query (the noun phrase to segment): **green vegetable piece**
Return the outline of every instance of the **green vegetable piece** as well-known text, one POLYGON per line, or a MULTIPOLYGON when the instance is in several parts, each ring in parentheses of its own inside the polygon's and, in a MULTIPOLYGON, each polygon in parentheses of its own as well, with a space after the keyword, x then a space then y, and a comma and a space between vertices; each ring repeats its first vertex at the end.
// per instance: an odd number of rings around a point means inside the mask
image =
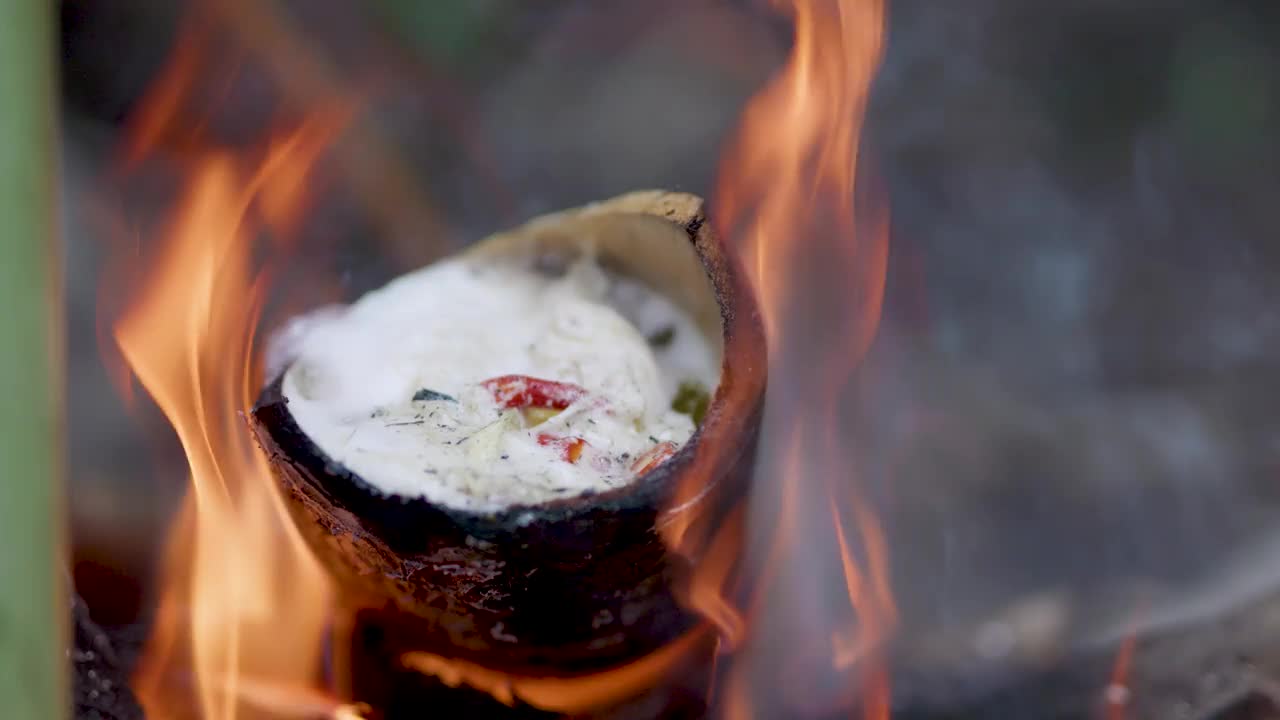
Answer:
POLYGON ((412 398, 413 401, 440 401, 457 402, 457 400, 451 396, 426 388, 417 391, 412 398))
POLYGON ((647 341, 652 347, 659 348, 665 348, 670 346, 674 340, 676 329, 672 326, 667 326, 648 336, 647 341))
POLYGON ((671 406, 673 410, 690 416, 696 426, 700 425, 707 411, 710 398, 709 392, 701 383, 691 380, 686 380, 680 384, 671 406))

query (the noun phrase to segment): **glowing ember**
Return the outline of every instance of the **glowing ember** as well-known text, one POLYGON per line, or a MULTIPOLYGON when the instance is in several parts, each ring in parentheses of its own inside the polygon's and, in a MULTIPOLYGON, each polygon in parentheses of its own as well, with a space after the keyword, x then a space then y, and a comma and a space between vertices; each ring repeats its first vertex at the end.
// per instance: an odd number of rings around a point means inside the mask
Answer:
MULTIPOLYGON (((749 598, 744 648, 734 661, 720 706, 728 717, 787 716, 861 708, 867 718, 888 718, 888 680, 876 654, 896 621, 884 540, 876 517, 857 490, 856 463, 850 457, 838 416, 841 397, 877 333, 888 253, 887 232, 880 208, 863 202, 854 213, 859 136, 872 79, 880 57, 884 23, 883 0, 789 0, 796 27, 794 51, 782 73, 750 102, 722 167, 716 218, 723 233, 741 249, 762 303, 770 353, 769 393, 749 518, 753 557, 745 583, 749 598)), ((707 529, 683 527, 666 534, 675 549, 702 560, 686 600, 725 631, 732 647, 742 641, 743 623, 727 602, 736 557, 713 549, 725 543, 707 529)))
POLYGON ((1103 691, 1103 698, 1106 720, 1124 720, 1131 695, 1131 691, 1128 682, 1129 675, 1136 638, 1136 633, 1126 637, 1119 650, 1114 664, 1110 681, 1103 691))
POLYGON ((244 720, 257 717, 352 717, 354 712, 316 690, 331 595, 327 579, 303 545, 280 502, 261 454, 250 438, 242 416, 258 387, 253 358, 253 339, 265 287, 264 276, 253 272, 253 240, 260 229, 281 224, 299 208, 300 181, 337 128, 323 116, 270 148, 259 167, 246 171, 231 157, 210 153, 195 169, 186 195, 164 236, 163 248, 126 313, 115 323, 115 335, 127 363, 176 430, 191 468, 190 491, 167 548, 161 603, 136 686, 151 718, 199 717, 205 720, 244 720))
POLYGON ((500 702, 512 707, 518 699, 534 707, 567 714, 578 714, 609 707, 635 696, 640 692, 663 681, 681 661, 693 656, 708 641, 707 627, 695 630, 640 659, 617 668, 578 677, 522 677, 494 671, 472 663, 422 652, 408 653, 401 659, 405 666, 440 679, 451 687, 465 685, 487 692, 500 702))
POLYGON ((1116 655, 1109 680, 1102 693, 1103 717, 1107 720, 1124 720, 1128 715, 1127 711, 1132 698, 1130 681, 1139 630, 1147 610, 1147 603, 1145 597, 1138 607, 1132 622, 1132 628, 1125 636, 1116 655))

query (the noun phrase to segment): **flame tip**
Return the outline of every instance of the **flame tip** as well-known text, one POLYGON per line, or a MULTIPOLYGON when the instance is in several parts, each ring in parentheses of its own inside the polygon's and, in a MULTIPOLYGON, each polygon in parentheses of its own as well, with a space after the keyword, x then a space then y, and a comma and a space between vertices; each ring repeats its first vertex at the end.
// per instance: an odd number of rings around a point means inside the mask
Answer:
MULTIPOLYGON (((754 637, 780 613, 802 630, 787 634, 783 651, 806 652, 805 644, 825 650, 827 670, 839 677, 860 676, 864 687, 863 714, 867 719, 889 717, 889 678, 877 656, 898 619, 889 578, 888 547, 877 518, 857 492, 855 466, 835 432, 841 387, 854 377, 877 336, 888 261, 888 232, 877 207, 867 220, 854 214, 860 198, 871 200, 858 186, 860 137, 873 76, 883 53, 884 7, 883 0, 775 0, 774 4, 794 21, 793 49, 781 71, 747 104, 728 155, 722 159, 716 193, 717 230, 737 244, 761 304, 770 357, 769 396, 751 500, 769 507, 754 520, 770 522, 768 541, 753 563, 743 650, 750 653, 753 641, 778 648, 754 637), (838 572, 849 605, 840 611, 821 607, 825 578, 838 572)), ((777 702, 749 681, 747 664, 740 659, 733 665, 724 703, 729 717, 751 717, 767 702, 777 702)), ((703 615, 723 614, 718 604, 725 601, 727 569, 704 563, 699 571, 704 590, 692 598, 703 615)), ((828 700, 840 706, 853 701, 837 693, 828 700)))

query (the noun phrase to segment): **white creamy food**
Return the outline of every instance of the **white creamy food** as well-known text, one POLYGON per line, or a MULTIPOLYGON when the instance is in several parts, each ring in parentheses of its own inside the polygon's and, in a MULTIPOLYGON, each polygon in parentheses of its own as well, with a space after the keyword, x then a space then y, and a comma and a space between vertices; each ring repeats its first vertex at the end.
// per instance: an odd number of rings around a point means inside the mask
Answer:
POLYGON ((283 380, 283 392, 296 424, 330 457, 384 492, 480 512, 545 502, 626 485, 642 470, 645 461, 686 442, 695 428, 691 416, 671 409, 681 383, 696 382, 712 393, 720 376, 714 352, 690 318, 670 301, 637 282, 608 274, 591 260, 579 260, 560 276, 548 275, 521 261, 449 259, 402 277, 365 296, 344 312, 316 315, 286 332, 294 360, 283 380))

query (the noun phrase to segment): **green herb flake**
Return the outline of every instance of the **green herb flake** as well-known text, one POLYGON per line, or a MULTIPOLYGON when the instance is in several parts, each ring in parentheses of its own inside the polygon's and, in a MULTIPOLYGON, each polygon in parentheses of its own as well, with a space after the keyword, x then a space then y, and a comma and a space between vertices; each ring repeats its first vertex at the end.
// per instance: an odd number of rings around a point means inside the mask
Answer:
POLYGON ((700 425, 707 411, 710 398, 709 392, 701 383, 691 380, 681 382, 671 405, 674 411, 691 416, 695 426, 700 425))
POLYGON ((421 401, 437 401, 458 402, 455 398, 446 394, 442 393, 426 388, 422 388, 413 395, 412 400, 416 402, 421 401))
POLYGON ((658 330, 646 338, 650 346, 657 348, 665 348, 670 346, 674 340, 676 330, 674 326, 668 325, 658 330))

